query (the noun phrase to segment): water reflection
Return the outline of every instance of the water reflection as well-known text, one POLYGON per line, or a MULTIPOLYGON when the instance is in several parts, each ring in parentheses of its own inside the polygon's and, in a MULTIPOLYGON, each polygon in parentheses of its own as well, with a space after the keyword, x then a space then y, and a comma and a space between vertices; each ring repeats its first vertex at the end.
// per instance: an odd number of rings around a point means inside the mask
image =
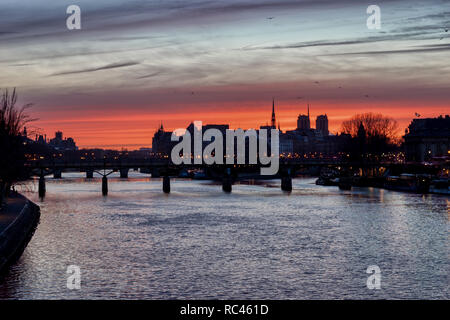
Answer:
MULTIPOLYGON (((172 180, 172 194, 162 194, 162 181, 131 172, 130 179, 120 180, 117 175, 110 178, 108 197, 101 197, 101 179, 85 180, 82 174, 71 174, 60 180, 47 179, 47 196, 41 205, 42 219, 35 236, 19 262, 13 267, 0 286, 0 298, 126 298, 133 299, 184 298, 254 299, 333 298, 448 298, 448 223, 450 215, 449 199, 441 196, 425 196, 387 191, 374 188, 356 188, 351 191, 341 191, 334 187, 315 186, 314 179, 294 179, 294 190, 289 197, 281 191, 279 182, 236 184, 231 195, 223 193, 220 185, 206 181, 172 180), (82 267, 82 291, 69 291, 66 287, 66 269, 71 263, 82 267), (382 290, 374 292, 366 288, 366 268, 373 264, 379 265, 383 273, 382 290)), ((30 198, 37 200, 37 194, 27 193, 30 198)))
POLYGON ((450 202, 447 198, 446 200, 447 206, 447 217, 450 222, 450 202))

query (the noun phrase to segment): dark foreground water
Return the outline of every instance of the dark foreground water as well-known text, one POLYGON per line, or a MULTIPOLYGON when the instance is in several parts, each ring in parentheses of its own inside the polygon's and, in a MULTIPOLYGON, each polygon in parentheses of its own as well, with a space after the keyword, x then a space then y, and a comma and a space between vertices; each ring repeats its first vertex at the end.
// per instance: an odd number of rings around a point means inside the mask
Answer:
POLYGON ((314 186, 314 179, 294 179, 294 191, 289 195, 280 191, 278 180, 263 185, 234 185, 232 194, 224 194, 219 186, 206 181, 172 180, 172 193, 167 196, 161 192, 161 180, 151 180, 140 174, 132 174, 129 180, 109 179, 110 196, 101 197, 99 180, 85 181, 80 174, 67 174, 61 181, 47 180, 47 198, 40 204, 35 193, 25 194, 41 205, 42 218, 37 232, 17 264, 13 266, 0 285, 0 299, 50 299, 69 298, 94 299, 98 298, 157 299, 185 298, 201 299, 312 299, 385 298, 389 299, 416 298, 449 299, 450 252, 449 247, 450 199, 445 196, 408 194, 370 188, 358 188, 351 191, 340 191, 335 187, 314 186), (369 290, 366 285, 367 277, 366 268, 375 264, 381 268, 381 290, 369 290), (66 285, 68 265, 78 265, 81 270, 81 290, 69 290, 66 285))

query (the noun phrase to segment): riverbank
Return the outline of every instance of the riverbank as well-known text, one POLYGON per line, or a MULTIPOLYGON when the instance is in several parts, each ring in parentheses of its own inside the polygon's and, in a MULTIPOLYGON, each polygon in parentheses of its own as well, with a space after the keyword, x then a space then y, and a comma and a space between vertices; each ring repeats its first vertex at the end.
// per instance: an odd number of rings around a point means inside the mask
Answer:
POLYGON ((21 255, 32 237, 40 219, 40 208, 35 204, 20 194, 13 194, 7 199, 5 207, 0 212, 0 274, 4 273, 9 265, 15 262, 21 255))
POLYGON ((379 188, 396 191, 407 192, 422 194, 433 194, 450 195, 450 183, 448 178, 433 177, 429 175, 413 174, 401 174, 398 176, 374 177, 347 177, 325 176, 320 176, 316 181, 316 185, 329 186, 337 186, 342 189, 349 190, 353 187, 370 187, 379 188))

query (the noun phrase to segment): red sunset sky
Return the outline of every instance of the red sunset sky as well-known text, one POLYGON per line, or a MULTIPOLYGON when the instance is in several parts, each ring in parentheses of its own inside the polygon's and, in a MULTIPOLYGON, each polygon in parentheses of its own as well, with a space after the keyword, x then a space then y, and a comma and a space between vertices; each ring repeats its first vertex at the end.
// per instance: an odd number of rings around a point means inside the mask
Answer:
POLYGON ((450 3, 437 0, 380 0, 381 29, 367 29, 367 4, 360 1, 304 0, 281 1, 261 0, 199 1, 165 1, 81 0, 77 2, 82 12, 82 30, 67 30, 65 10, 71 1, 36 1, 19 8, 13 0, 5 0, 0 23, 0 88, 18 88, 21 103, 33 103, 32 116, 40 119, 32 125, 50 139, 58 129, 63 131, 65 137, 73 137, 79 147, 123 148, 134 149, 151 146, 151 139, 161 120, 167 130, 187 127, 191 121, 230 124, 231 128, 256 128, 270 121, 272 96, 276 101, 276 114, 283 130, 295 129, 297 116, 306 112, 307 101, 311 104, 311 122, 314 127, 316 115, 327 113, 331 132, 338 133, 342 121, 358 113, 373 112, 396 118, 400 136, 417 112, 423 117, 434 117, 450 113, 450 34, 446 29, 450 16, 450 3))

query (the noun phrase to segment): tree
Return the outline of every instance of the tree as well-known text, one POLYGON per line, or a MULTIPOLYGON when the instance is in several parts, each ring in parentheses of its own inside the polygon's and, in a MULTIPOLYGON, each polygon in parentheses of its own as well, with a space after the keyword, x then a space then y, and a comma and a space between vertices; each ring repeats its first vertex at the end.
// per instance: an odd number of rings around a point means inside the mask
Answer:
POLYGON ((350 119, 343 122, 342 127, 342 132, 349 134, 353 137, 352 150, 352 160, 361 160, 365 159, 376 160, 380 159, 379 154, 392 150, 397 143, 398 137, 398 125, 396 121, 390 117, 386 117, 381 114, 367 113, 362 114, 357 114, 350 119))
POLYGON ((25 111, 33 105, 27 104, 21 107, 16 107, 18 97, 15 88, 11 94, 7 89, 0 93, 0 203, 8 192, 11 186, 16 182, 26 178, 25 161, 25 151, 24 138, 22 135, 22 131, 25 125, 31 121, 33 121, 25 111))
POLYGON ((366 139, 380 138, 384 139, 389 143, 395 143, 397 139, 398 135, 398 125, 397 121, 389 117, 386 117, 381 114, 367 113, 362 114, 358 114, 354 116, 350 119, 343 122, 342 127, 343 132, 352 135, 352 137, 358 137, 358 132, 362 127, 365 131, 366 139))

